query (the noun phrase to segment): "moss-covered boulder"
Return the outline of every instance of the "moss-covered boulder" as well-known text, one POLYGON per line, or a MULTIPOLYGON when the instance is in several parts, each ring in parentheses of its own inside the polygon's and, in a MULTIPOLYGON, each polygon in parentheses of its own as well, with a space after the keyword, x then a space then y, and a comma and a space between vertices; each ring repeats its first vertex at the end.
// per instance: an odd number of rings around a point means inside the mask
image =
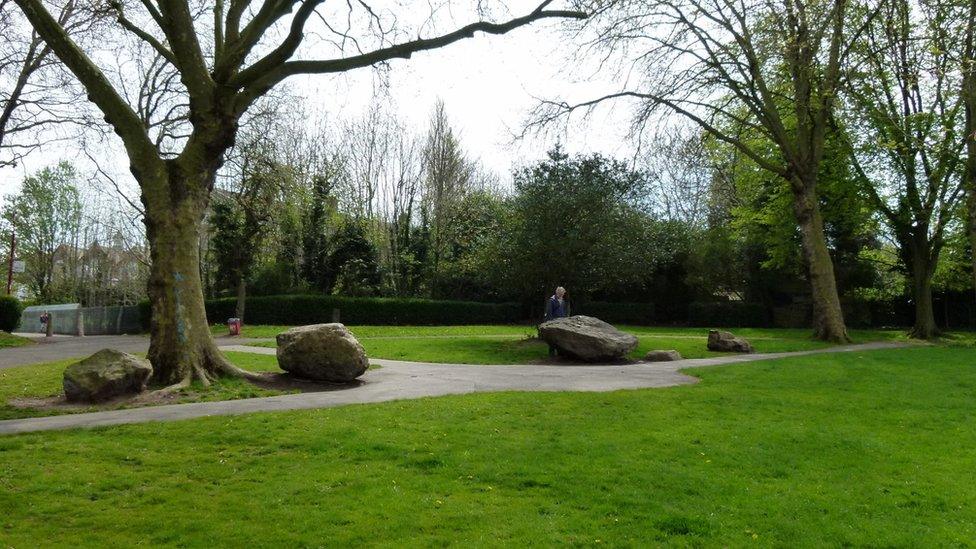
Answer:
POLYGON ((348 329, 341 323, 331 323, 297 327, 277 335, 277 359, 282 369, 296 376, 313 380, 340 383, 350 382, 365 373, 369 365, 363 347, 348 329))
POLYGON ((67 400, 73 402, 87 402, 92 403, 101 402, 129 394, 136 394, 145 390, 146 384, 153 371, 151 364, 146 360, 133 355, 110 349, 104 349, 83 360, 71 365, 64 371, 63 386, 67 400))

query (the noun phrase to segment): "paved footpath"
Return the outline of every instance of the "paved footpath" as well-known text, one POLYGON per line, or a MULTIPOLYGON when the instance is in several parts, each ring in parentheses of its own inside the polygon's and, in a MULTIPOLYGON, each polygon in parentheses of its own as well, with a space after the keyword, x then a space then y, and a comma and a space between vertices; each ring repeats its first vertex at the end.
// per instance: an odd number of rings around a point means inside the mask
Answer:
MULTIPOLYGON (((680 369, 826 353, 851 352, 903 347, 899 343, 870 343, 799 352, 740 355, 659 363, 639 363, 623 365, 474 365, 422 363, 375 359, 369 361, 383 367, 368 371, 359 386, 332 391, 303 393, 251 399, 169 405, 13 420, 0 421, 0 435, 62 429, 96 427, 157 421, 171 421, 213 416, 275 411, 326 408, 347 405, 480 392, 515 391, 605 391, 676 386, 696 383, 699 379, 680 373, 680 369)), ((223 350, 275 354, 274 348, 238 346, 223 346, 223 350)))
MULTIPOLYGON (((32 364, 50 362, 73 358, 83 358, 105 348, 111 348, 130 353, 145 353, 149 349, 149 336, 136 335, 90 336, 82 337, 57 335, 47 339, 39 334, 16 334, 33 339, 37 344, 18 347, 0 349, 0 369, 32 364)), ((248 344, 259 341, 273 341, 273 339, 257 339, 218 337, 214 339, 219 346, 248 344)))

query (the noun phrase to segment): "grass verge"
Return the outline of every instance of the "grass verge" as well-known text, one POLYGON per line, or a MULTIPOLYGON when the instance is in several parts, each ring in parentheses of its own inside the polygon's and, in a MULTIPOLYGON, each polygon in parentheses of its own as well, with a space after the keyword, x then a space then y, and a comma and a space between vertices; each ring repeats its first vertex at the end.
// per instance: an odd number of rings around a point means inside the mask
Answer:
POLYGON ((694 371, 704 382, 694 386, 607 393, 509 393, 472 395, 308 411, 259 414, 0 438, 0 538, 8 546, 32 546, 52 542, 90 546, 178 545, 269 546, 346 545, 684 546, 968 546, 976 536, 976 484, 964 481, 976 467, 974 417, 976 377, 971 348, 926 347, 756 362, 694 371))
POLYGON ((0 331, 0 348, 18 347, 33 344, 33 341, 27 338, 0 331))

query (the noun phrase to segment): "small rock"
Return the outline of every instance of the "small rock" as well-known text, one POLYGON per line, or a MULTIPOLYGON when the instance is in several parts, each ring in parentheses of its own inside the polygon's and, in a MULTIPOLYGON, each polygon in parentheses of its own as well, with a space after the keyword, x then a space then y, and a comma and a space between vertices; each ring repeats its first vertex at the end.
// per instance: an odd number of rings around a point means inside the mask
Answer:
POLYGON ((682 360, 682 357, 678 351, 674 350, 652 350, 645 355, 644 360, 650 362, 673 361, 682 360))
POLYGON ((154 371, 149 361, 136 356, 111 349, 103 349, 89 357, 68 367, 63 374, 63 386, 67 400, 73 402, 100 402, 128 394, 136 394, 145 390, 146 383, 154 371))
POLYGON ((729 332, 714 330, 709 330, 708 341, 707 346, 708 350, 720 352, 728 352, 751 353, 755 351, 748 341, 729 332))
POLYGON ((558 318, 539 325, 539 337, 559 350, 560 354, 577 358, 587 362, 594 362, 623 359, 638 345, 636 336, 618 330, 609 324, 593 317, 579 315, 570 317, 558 318))
POLYGON ((369 365, 364 348, 346 327, 339 323, 332 323, 295 327, 277 336, 277 359, 282 369, 302 378, 339 383, 346 383, 352 381, 367 371, 369 365))

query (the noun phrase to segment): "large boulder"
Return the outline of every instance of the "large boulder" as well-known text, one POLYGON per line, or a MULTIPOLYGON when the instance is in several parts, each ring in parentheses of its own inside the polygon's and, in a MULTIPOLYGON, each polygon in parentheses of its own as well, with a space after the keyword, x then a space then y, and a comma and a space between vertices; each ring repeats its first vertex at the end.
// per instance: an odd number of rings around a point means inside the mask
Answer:
POLYGON ((709 351, 726 352, 752 353, 754 350, 750 343, 743 338, 736 336, 729 332, 714 330, 709 330, 707 347, 709 351))
POLYGON ((651 350, 646 353, 644 360, 648 362, 652 362, 675 361, 682 360, 681 354, 676 350, 651 350))
POLYGON ((89 357, 68 367, 63 374, 63 386, 67 400, 73 402, 87 402, 92 403, 106 401, 120 396, 142 392, 153 371, 151 364, 143 358, 111 349, 103 349, 89 357))
POLYGON ((368 368, 368 361, 363 347, 346 327, 339 323, 331 323, 297 327, 277 335, 277 357, 280 368, 302 378, 339 383, 347 383, 362 375, 368 368))
POLYGON ((593 317, 579 315, 555 319, 539 325, 539 337, 557 349, 561 354, 577 358, 587 362, 595 362, 622 359, 637 347, 638 341, 635 336, 618 330, 609 324, 593 317))

